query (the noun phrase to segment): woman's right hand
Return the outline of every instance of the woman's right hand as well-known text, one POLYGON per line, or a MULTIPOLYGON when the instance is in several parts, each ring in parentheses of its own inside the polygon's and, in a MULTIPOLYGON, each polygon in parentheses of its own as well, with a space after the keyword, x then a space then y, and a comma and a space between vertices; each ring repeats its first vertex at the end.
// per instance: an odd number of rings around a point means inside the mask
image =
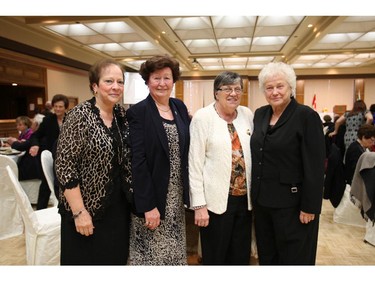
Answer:
POLYGON ((76 231, 83 235, 88 236, 92 235, 94 230, 94 226, 92 220, 92 218, 88 211, 85 209, 73 220, 75 221, 76 231))
POLYGON ((195 224, 200 227, 207 227, 209 223, 209 216, 207 207, 206 206, 199 209, 194 210, 195 214, 195 224))

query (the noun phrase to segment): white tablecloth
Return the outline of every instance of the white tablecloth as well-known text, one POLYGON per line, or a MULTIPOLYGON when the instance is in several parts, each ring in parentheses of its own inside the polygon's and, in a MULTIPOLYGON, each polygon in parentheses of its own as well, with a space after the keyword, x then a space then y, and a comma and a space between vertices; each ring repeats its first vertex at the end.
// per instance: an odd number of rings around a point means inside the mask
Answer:
POLYGON ((19 160, 21 156, 22 157, 25 153, 24 151, 18 154, 4 154, 0 152, 0 154, 10 158, 16 162, 16 164, 19 160))

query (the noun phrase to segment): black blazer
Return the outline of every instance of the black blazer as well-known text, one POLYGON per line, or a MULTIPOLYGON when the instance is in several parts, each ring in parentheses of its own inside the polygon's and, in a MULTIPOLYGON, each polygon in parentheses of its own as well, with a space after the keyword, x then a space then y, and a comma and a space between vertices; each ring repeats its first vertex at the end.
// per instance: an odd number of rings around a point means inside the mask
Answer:
POLYGON ((44 175, 42 170, 40 158, 40 154, 39 154, 35 157, 34 157, 29 154, 29 150, 31 146, 30 144, 30 140, 25 140, 27 141, 19 142, 17 141, 13 143, 11 147, 14 149, 21 151, 25 151, 25 155, 21 156, 17 163, 19 172, 19 180, 23 181, 24 180, 37 179, 41 179, 44 175))
MULTIPOLYGON (((135 208, 138 216, 144 216, 144 212, 150 211, 157 206, 162 219, 164 219, 170 171, 168 139, 162 123, 162 119, 150 94, 146 99, 130 107, 127 111, 127 118, 129 123, 130 135, 130 143, 132 154, 132 174, 134 193, 135 208)), ((189 132, 190 118, 185 104, 180 100, 174 98, 170 98, 169 102, 179 134, 179 139, 183 185, 184 203, 189 207, 188 155, 190 139, 189 132)))
POLYGON ((325 144, 321 119, 317 113, 309 107, 298 104, 293 98, 276 124, 270 129, 269 124, 272 113, 272 109, 270 105, 263 106, 255 111, 254 118, 254 130, 251 140, 252 164, 252 181, 251 194, 253 203, 272 208, 285 208, 298 206, 303 212, 319 214, 321 210, 323 192, 324 176, 325 144))
POLYGON ((49 114, 43 118, 43 120, 39 127, 33 134, 30 139, 31 145, 32 146, 36 145, 40 147, 38 153, 40 154, 43 150, 47 150, 52 151, 56 141, 57 141, 60 132, 60 128, 57 119, 57 115, 55 114, 49 114))

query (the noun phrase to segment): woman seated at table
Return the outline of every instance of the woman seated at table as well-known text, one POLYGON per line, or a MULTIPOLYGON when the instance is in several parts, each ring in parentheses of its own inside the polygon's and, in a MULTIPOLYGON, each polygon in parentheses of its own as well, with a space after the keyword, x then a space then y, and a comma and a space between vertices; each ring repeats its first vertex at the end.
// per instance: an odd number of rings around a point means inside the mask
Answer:
POLYGON ((27 140, 32 136, 33 130, 31 129, 32 123, 31 119, 29 117, 25 116, 20 116, 16 118, 16 127, 19 134, 18 138, 13 137, 9 137, 5 143, 4 142, 4 146, 6 146, 11 147, 14 142, 23 142, 27 140))
POLYGON ((357 140, 350 144, 346 152, 345 157, 345 176, 347 184, 351 185, 358 160, 365 151, 369 151, 375 142, 375 127, 371 124, 364 124, 357 130, 357 140))
MULTIPOLYGON (((29 154, 29 150, 31 146, 30 140, 29 140, 33 132, 35 132, 38 128, 43 119, 41 116, 35 116, 32 122, 29 118, 30 123, 29 128, 32 133, 25 140, 25 133, 21 139, 22 140, 11 141, 11 148, 16 150, 26 152, 20 158, 17 162, 19 174, 19 179, 20 181, 32 179, 41 179, 43 174, 42 168, 41 166, 40 157, 34 157, 29 154)), ((19 125, 17 122, 17 129, 19 129, 19 125)), ((20 135, 21 137, 22 130, 20 135)), ((19 116, 16 120, 18 120, 19 116)))

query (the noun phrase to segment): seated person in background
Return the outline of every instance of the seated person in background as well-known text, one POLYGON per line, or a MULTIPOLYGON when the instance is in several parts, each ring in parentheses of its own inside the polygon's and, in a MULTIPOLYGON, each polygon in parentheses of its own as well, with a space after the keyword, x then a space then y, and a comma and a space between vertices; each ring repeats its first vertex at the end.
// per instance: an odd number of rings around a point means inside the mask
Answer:
POLYGON ((40 124, 42 123, 43 119, 45 116, 45 115, 38 113, 34 115, 33 121, 31 127, 31 128, 33 131, 34 132, 38 129, 40 124))
POLYGON ((375 104, 371 104, 369 110, 373 116, 373 123, 371 124, 375 125, 375 104))
POLYGON ((327 114, 328 115, 324 115, 323 118, 324 121, 323 126, 325 129, 325 133, 329 133, 334 131, 335 127, 335 125, 332 121, 332 120, 331 116, 327 114))
POLYGON ((326 152, 326 158, 328 158, 329 154, 330 148, 333 142, 333 139, 329 137, 329 133, 333 132, 335 127, 335 125, 332 121, 331 115, 327 114, 323 116, 323 131, 325 136, 326 152))
POLYGON ((13 137, 9 137, 6 143, 5 142, 5 146, 11 146, 16 142, 23 142, 30 139, 31 136, 33 132, 31 128, 32 122, 29 117, 25 116, 20 116, 16 118, 16 127, 19 133, 19 134, 18 138, 13 137))
MULTIPOLYGON (((17 163, 19 172, 19 180, 40 179, 42 178, 42 173, 43 173, 40 161, 40 159, 36 157, 32 157, 28 152, 31 146, 30 140, 28 139, 26 140, 24 139, 20 141, 14 141, 11 146, 14 149, 21 151, 25 151, 25 155, 21 156, 17 163)), ((38 116, 36 115, 30 127, 34 133, 38 129, 39 125, 42 121, 44 116, 40 114, 38 116)), ((32 134, 28 137, 30 138, 32 134)))
POLYGON ((362 153, 369 149, 374 145, 375 139, 375 126, 368 124, 364 124, 358 129, 357 136, 357 140, 350 144, 347 150, 345 157, 345 176, 347 184, 351 185, 354 173, 358 160, 362 153))
POLYGON ((47 101, 45 104, 45 106, 41 113, 42 114, 46 116, 50 114, 52 114, 53 108, 52 103, 51 101, 47 101))

